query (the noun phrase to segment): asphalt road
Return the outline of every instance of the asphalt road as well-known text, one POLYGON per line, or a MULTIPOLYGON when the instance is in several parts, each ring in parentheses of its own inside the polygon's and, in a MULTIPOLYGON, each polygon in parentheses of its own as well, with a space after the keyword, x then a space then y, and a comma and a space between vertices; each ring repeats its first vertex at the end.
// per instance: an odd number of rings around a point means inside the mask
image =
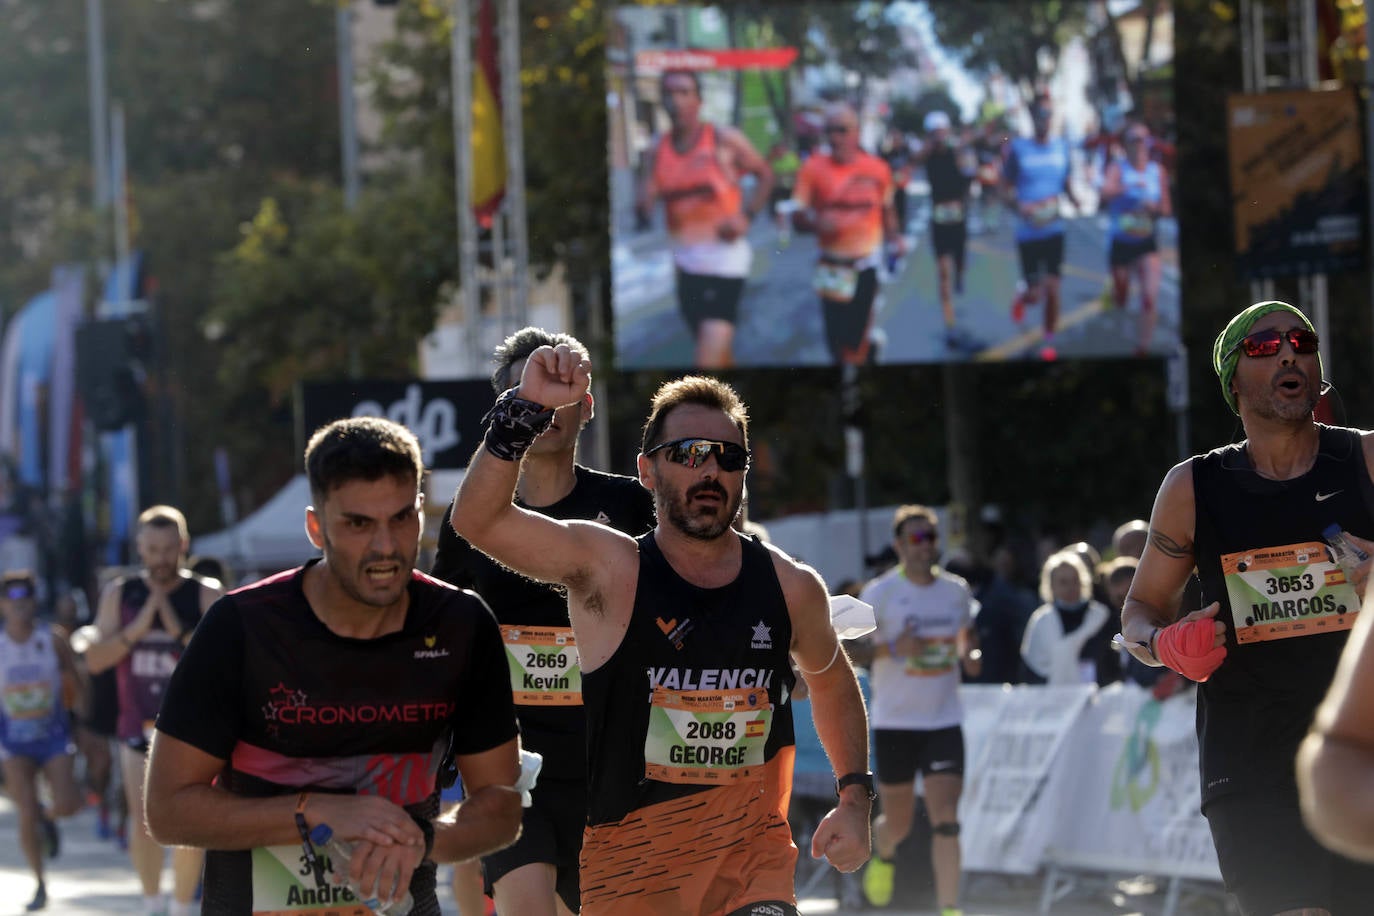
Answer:
MULTIPOLYGON (((1042 316, 1032 307, 1021 324, 1013 323, 1009 304, 1021 276, 1011 221, 1004 215, 996 227, 971 224, 979 232, 969 235, 964 290, 954 298, 959 339, 953 347, 946 339, 938 296, 935 263, 922 204, 916 200, 908 224, 909 254, 882 286, 875 321, 887 339, 878 359, 885 364, 1040 358, 1042 316)), ((734 355, 739 366, 828 365, 819 305, 810 284, 817 251, 815 237, 794 235, 784 241, 772 221, 761 217, 750 229, 755 261, 741 303, 734 355)), ((617 363, 622 369, 687 368, 692 363, 692 340, 676 306, 674 271, 662 227, 639 233, 620 229, 613 240, 612 262, 617 363)), ((1125 313, 1103 302, 1108 287, 1106 219, 1095 215, 1068 217, 1059 329, 1054 342, 1058 357, 1130 357, 1136 349, 1138 302, 1134 289, 1125 313)), ((1158 320, 1148 352, 1156 357, 1168 354, 1178 345, 1180 324, 1179 283, 1173 225, 1161 226, 1163 274, 1158 320)))
MULTIPOLYGON (((141 913, 141 895, 126 854, 113 841, 96 839, 94 812, 86 809, 62 824, 63 843, 60 856, 48 864, 49 913, 65 916, 101 916, 124 913, 141 913)), ((1148 881, 1125 881, 1083 878, 1049 907, 1054 916, 1157 916, 1162 913, 1165 900, 1164 888, 1148 881)), ((975 875, 966 877, 965 916, 1032 916, 1038 912, 1043 885, 1042 878, 975 875)), ((33 892, 33 882, 17 844, 17 824, 14 810, 8 799, 0 795, 0 916, 22 913, 33 892)), ((923 916, 932 911, 894 908, 880 911, 839 903, 834 881, 827 875, 808 888, 803 883, 802 914, 890 913, 894 916, 923 916)), ((1227 911, 1214 887, 1184 889, 1176 916, 1226 916, 1227 911)), ((440 898, 445 913, 457 912, 446 888, 441 887, 440 898)), ((170 888, 170 871, 164 873, 164 887, 170 888)), ((441 881, 448 870, 441 869, 441 881)))

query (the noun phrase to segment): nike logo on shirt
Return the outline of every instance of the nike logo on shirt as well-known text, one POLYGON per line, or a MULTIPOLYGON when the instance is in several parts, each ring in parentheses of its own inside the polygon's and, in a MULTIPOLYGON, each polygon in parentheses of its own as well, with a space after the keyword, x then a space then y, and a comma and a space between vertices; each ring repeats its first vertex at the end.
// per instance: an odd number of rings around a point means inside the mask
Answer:
POLYGON ((1324 501, 1341 493, 1344 490, 1333 491, 1333 492, 1324 494, 1320 492, 1315 494, 1315 501, 1320 502, 1324 501))

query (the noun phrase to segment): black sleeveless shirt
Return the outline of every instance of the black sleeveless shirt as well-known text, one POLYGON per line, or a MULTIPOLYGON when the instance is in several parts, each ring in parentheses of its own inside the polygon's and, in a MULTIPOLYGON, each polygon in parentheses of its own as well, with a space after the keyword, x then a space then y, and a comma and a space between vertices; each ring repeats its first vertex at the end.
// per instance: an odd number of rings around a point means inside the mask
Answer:
POLYGON ((1204 606, 1218 600, 1221 605, 1217 618, 1226 624, 1227 658, 1199 690, 1197 711, 1203 805, 1224 793, 1295 790, 1294 759, 1316 709, 1328 688, 1359 603, 1322 542, 1321 531, 1333 522, 1354 535, 1374 539, 1374 494, 1357 429, 1319 426, 1319 451, 1313 467, 1301 477, 1277 482, 1255 473, 1244 442, 1220 448, 1192 460, 1196 513, 1195 550, 1204 606))
POLYGON ((592 826, 616 821, 638 808, 703 791, 728 782, 751 765, 772 760, 778 752, 795 744, 790 699, 795 680, 789 662, 792 627, 786 604, 768 549, 754 538, 741 535, 742 567, 735 581, 718 588, 702 588, 689 583, 673 570, 649 532, 638 539, 640 564, 633 612, 620 646, 602 666, 583 675, 583 695, 588 720, 589 822, 592 826), (711 707, 665 709, 675 700, 726 704, 710 712, 711 707), (741 750, 750 737, 762 745, 751 752, 741 750))

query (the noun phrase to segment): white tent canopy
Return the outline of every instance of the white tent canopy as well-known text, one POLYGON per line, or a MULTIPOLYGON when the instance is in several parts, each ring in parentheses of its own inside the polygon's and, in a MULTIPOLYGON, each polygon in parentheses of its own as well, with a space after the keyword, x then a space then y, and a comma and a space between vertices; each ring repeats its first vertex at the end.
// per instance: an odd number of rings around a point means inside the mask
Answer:
POLYGON ((227 529, 192 539, 192 554, 218 557, 228 564, 236 577, 255 573, 265 575, 294 567, 319 554, 305 534, 305 508, 312 503, 309 486, 305 474, 298 474, 259 509, 227 529))

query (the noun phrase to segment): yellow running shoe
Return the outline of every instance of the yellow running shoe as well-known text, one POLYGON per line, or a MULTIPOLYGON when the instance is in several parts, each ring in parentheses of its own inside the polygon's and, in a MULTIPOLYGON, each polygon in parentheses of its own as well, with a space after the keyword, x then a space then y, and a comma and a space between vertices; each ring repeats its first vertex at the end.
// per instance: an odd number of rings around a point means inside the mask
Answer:
POLYGON ((895 868, 894 863, 874 855, 868 862, 863 875, 863 888, 866 899, 873 907, 887 907, 893 898, 895 868))

